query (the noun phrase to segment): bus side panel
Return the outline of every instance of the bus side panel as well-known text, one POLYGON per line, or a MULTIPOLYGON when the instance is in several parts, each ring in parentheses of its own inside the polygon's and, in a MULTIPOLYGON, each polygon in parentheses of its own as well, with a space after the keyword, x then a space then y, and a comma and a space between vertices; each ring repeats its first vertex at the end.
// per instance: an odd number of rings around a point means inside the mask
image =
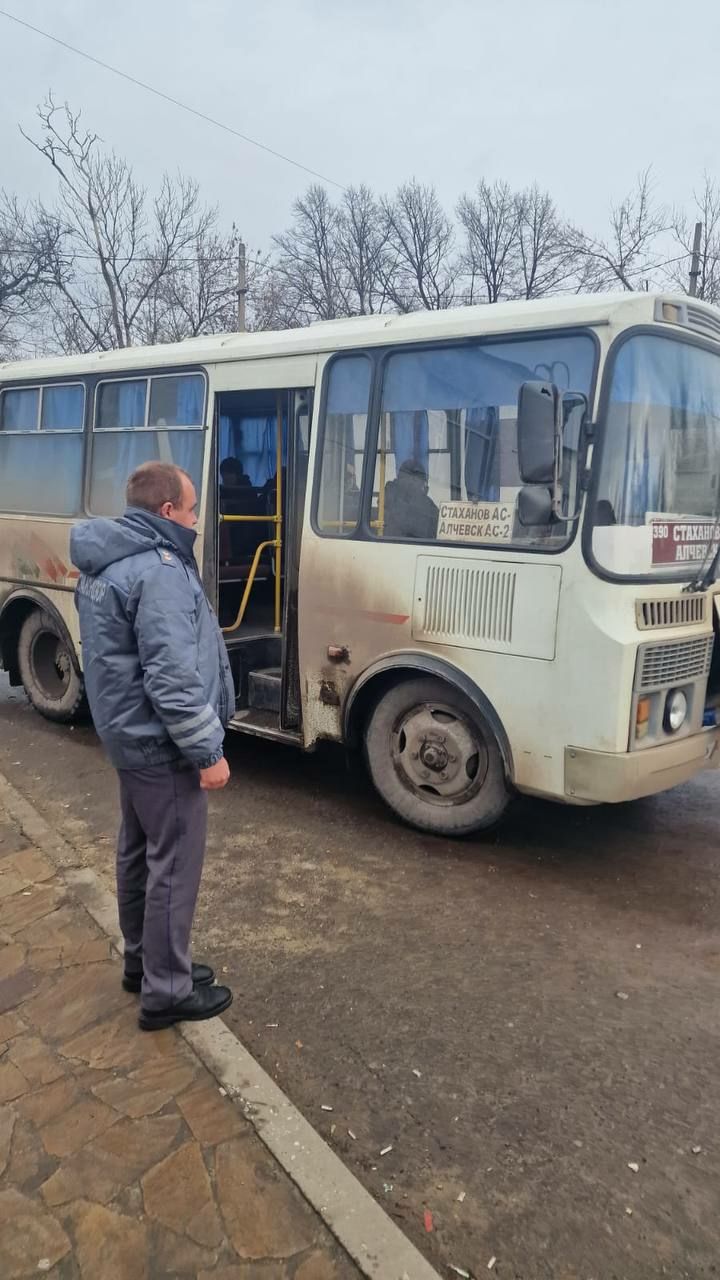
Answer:
MULTIPOLYGON (((558 619, 544 637, 532 631, 513 635, 513 648, 484 639, 471 646, 446 637, 429 640, 417 625, 423 610, 416 602, 417 561, 428 555, 428 547, 319 537, 306 527, 302 551, 300 591, 300 646, 305 744, 310 747, 318 738, 343 739, 343 708, 353 684, 373 665, 395 655, 408 655, 409 666, 426 655, 442 661, 470 679, 491 703, 510 743, 517 789, 558 798, 565 797, 565 749, 570 745, 620 752, 627 750, 628 716, 636 643, 633 609, 625 607, 621 619, 613 609, 604 609, 602 618, 592 617, 581 589, 590 597, 593 584, 576 546, 550 564, 537 560, 522 565, 522 592, 537 602, 539 615, 547 602, 549 573, 557 580, 562 566, 562 590, 554 596, 553 613, 559 603, 558 619), (543 656, 527 656, 538 648, 538 640, 543 640, 543 656)), ((476 563, 491 568, 502 557, 486 550, 476 552, 476 563)), ((443 549, 442 559, 467 563, 467 551, 443 549)), ((528 611, 515 598, 517 616, 528 611)))
POLYGON ((47 597, 62 617, 77 653, 79 648, 79 635, 73 593, 78 574, 71 564, 69 550, 70 532, 73 522, 66 519, 0 515, 0 607, 10 595, 22 595, 25 589, 35 598, 47 597))

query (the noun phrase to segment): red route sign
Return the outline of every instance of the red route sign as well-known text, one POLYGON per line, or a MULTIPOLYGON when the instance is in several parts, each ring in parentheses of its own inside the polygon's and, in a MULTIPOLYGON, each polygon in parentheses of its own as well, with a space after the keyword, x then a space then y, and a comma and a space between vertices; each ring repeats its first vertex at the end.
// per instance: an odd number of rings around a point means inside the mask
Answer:
POLYGON ((712 555, 720 543, 720 529, 713 520, 671 520, 655 519, 651 521, 652 533, 652 565, 682 565, 702 562, 708 551, 709 541, 713 539, 712 555))

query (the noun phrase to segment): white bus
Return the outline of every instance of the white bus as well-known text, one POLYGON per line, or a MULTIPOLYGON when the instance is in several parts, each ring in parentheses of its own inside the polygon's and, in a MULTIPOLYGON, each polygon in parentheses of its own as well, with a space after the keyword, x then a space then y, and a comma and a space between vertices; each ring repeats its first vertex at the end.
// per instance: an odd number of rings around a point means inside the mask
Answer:
POLYGON ((218 335, 167 346, 0 365, 0 655, 12 684, 22 684, 38 712, 67 721, 83 709, 82 666, 67 540, 73 519, 122 513, 126 476, 144 459, 171 459, 191 473, 201 494, 198 557, 205 584, 223 625, 236 685, 235 730, 312 748, 323 738, 363 748, 375 787, 398 816, 424 830, 449 835, 473 832, 496 822, 514 790, 578 805, 621 801, 664 790, 718 763, 717 557, 720 510, 720 312, 692 299, 625 293, 323 323, 288 332, 218 335))

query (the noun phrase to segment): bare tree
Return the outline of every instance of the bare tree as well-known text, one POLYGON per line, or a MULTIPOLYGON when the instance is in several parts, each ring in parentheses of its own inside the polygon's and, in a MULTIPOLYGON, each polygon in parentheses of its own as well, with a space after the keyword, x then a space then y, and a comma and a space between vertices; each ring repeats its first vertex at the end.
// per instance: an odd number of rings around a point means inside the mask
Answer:
POLYGON ((584 287, 597 291, 618 286, 629 291, 649 286, 658 268, 659 238, 668 227, 669 219, 667 210, 654 202, 649 168, 639 175, 635 187, 620 204, 612 207, 610 234, 604 238, 597 238, 580 231, 574 232, 570 246, 577 259, 584 277, 584 287))
POLYGON ((347 189, 344 195, 339 214, 337 244, 339 261, 345 295, 352 313, 363 315, 381 312, 387 304, 386 282, 389 255, 387 223, 380 204, 367 185, 347 189))
POLYGON ((518 212, 518 244, 522 297, 530 299, 548 296, 573 287, 578 275, 578 264, 573 245, 573 233, 567 224, 562 222, 551 196, 535 184, 515 196, 518 212))
POLYGON ((513 192, 506 182, 488 183, 482 180, 473 196, 462 196, 458 206, 458 218, 465 237, 462 265, 468 282, 464 301, 493 303, 505 299, 530 299, 543 297, 569 287, 576 273, 576 259, 568 229, 561 221, 551 196, 535 184, 522 191, 513 192))
POLYGON ((669 282, 683 292, 687 292, 689 287, 689 274, 693 248, 695 223, 700 222, 702 227, 697 285, 697 297, 712 303, 720 302, 720 185, 706 173, 701 190, 694 193, 694 208, 689 217, 684 211, 675 211, 672 220, 673 241, 680 251, 675 261, 670 262, 667 277, 669 282))
POLYGON ((22 134, 50 163, 59 177, 60 193, 58 208, 52 213, 44 209, 43 216, 58 227, 58 245, 47 301, 53 313, 56 334, 64 350, 131 346, 148 328, 148 310, 153 310, 159 289, 186 256, 193 256, 213 227, 213 212, 200 207, 198 186, 188 179, 163 176, 159 193, 150 201, 145 190, 136 181, 129 165, 114 153, 102 154, 98 149, 99 137, 81 127, 80 117, 66 105, 59 109, 50 97, 37 111, 43 130, 40 142, 22 134))
POLYGON ((292 308, 288 308, 285 281, 272 263, 259 274, 253 288, 248 290, 248 300, 250 304, 250 312, 248 328, 255 331, 294 328, 306 322, 292 308))
POLYGON ((278 278, 284 285, 284 320, 287 325, 308 323, 314 319, 333 319, 350 313, 348 286, 340 249, 341 222, 339 209, 331 203, 325 188, 317 184, 309 187, 305 194, 293 203, 293 223, 287 231, 272 237, 276 251, 275 268, 278 278))
MULTIPOLYGON (((192 254, 173 264, 151 295, 142 315, 141 340, 145 342, 175 341, 204 334, 235 331, 237 322, 238 276, 238 235, 234 228, 230 235, 224 235, 217 229, 217 214, 213 210, 211 225, 196 239, 192 254)), ((251 256, 247 260, 247 281, 248 299, 253 300, 258 276, 267 265, 267 260, 251 256)))
POLYGON ((419 309, 438 310, 450 307, 455 299, 455 288, 459 267, 454 257, 454 233, 452 225, 441 205, 434 187, 422 185, 415 180, 401 186, 393 197, 382 200, 387 248, 383 264, 384 285, 388 300, 402 313, 419 309))
POLYGON ((518 199, 505 182, 497 182, 491 185, 482 179, 474 196, 462 196, 458 205, 458 218, 465 234, 465 246, 462 258, 463 266, 469 280, 465 301, 471 304, 478 301, 494 303, 503 298, 517 297, 520 289, 520 208, 518 199))
POLYGON ((58 232, 55 222, 47 219, 36 210, 20 204, 16 197, 0 191, 0 350, 7 355, 17 354, 28 324, 42 309, 42 286, 52 273, 58 245, 58 232))

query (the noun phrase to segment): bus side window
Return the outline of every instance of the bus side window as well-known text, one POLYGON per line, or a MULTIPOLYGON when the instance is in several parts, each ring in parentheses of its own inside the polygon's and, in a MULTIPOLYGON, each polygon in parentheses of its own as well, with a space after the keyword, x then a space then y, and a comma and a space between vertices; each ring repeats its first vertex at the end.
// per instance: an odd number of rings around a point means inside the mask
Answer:
POLYGON ((60 516, 73 516, 81 512, 85 386, 78 382, 0 390, 0 509, 7 512, 60 516))
POLYGON ((362 354, 336 358, 329 366, 324 418, 321 430, 320 448, 322 461, 318 487, 315 497, 315 520, 318 531, 330 536, 348 536, 355 532, 360 518, 360 493, 366 442, 372 362, 362 354))
MULTIPOLYGON (((557 542, 567 538, 572 528, 561 523, 527 531, 515 518, 516 497, 521 487, 517 456, 517 400, 521 385, 537 376, 533 371, 541 359, 552 355, 553 367, 563 370, 566 383, 586 395, 592 373, 592 342, 584 334, 556 338, 438 344, 430 347, 391 351, 384 361, 370 529, 375 538, 490 545, 552 537, 557 542)), ((572 497, 577 477, 577 450, 568 434, 564 459, 568 473, 567 494, 572 497)))
POLYGON ((200 491, 204 437, 205 377, 200 373, 121 378, 99 383, 96 391, 90 465, 89 508, 93 515, 119 515, 125 507, 125 489, 129 475, 143 462, 154 460, 175 463, 192 476, 196 489, 200 491))

